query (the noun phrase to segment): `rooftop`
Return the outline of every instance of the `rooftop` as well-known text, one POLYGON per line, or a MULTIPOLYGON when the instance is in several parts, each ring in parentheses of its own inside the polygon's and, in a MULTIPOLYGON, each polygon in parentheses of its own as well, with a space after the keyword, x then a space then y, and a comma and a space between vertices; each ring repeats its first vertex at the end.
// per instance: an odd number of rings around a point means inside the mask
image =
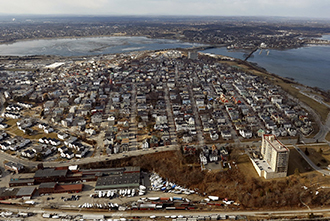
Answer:
POLYGON ((42 183, 39 185, 39 189, 46 188, 51 188, 55 189, 56 183, 54 182, 45 182, 47 183, 42 183))
POLYGON ((130 187, 135 187, 139 186, 140 182, 140 173, 124 173, 126 174, 118 175, 112 175, 103 177, 99 177, 96 183, 95 188, 96 189, 109 188, 109 189, 113 188, 130 187))
POLYGON ((266 141, 278 152, 284 152, 289 151, 274 135, 266 134, 263 135, 263 136, 266 141))
POLYGON ((62 177, 66 176, 67 172, 67 170, 63 170, 47 169, 40 170, 42 169, 38 170, 37 170, 35 174, 34 178, 39 178, 56 177, 62 177))
POLYGON ((23 187, 17 192, 16 196, 32 196, 36 188, 34 187, 23 187))

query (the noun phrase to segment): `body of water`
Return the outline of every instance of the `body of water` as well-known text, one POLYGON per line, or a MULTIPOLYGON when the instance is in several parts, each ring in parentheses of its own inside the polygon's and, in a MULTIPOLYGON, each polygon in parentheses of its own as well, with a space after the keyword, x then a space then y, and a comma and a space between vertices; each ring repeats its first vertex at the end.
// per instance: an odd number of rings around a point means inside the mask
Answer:
MULTIPOLYGON (((259 64, 257 65, 264 68, 269 72, 284 77, 293 78, 298 82, 313 87, 318 87, 325 90, 330 90, 330 46, 317 45, 319 46, 309 46, 296 49, 280 50, 259 50, 254 53, 253 56, 248 59, 248 61, 259 64)), ((247 52, 241 51, 229 51, 225 48, 217 48, 213 49, 209 49, 202 52, 228 56, 244 60, 244 54, 247 52)))
POLYGON ((75 38, 53 39, 40 40, 22 41, 10 44, 6 44, 0 45, 0 55, 20 56, 35 55, 48 55, 71 56, 82 56, 106 54, 123 53, 132 51, 153 50, 157 50, 175 48, 187 48, 201 45, 199 44, 187 43, 175 40, 157 39, 151 39, 144 37, 93 37, 89 38, 75 38))

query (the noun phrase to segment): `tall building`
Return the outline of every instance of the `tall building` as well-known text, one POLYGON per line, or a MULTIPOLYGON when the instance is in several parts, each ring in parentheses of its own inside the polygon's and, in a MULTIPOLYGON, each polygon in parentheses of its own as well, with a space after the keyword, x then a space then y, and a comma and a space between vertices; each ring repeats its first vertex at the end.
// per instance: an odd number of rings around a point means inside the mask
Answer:
POLYGON ((289 157, 290 152, 288 148, 279 141, 274 135, 268 134, 263 134, 262 139, 261 154, 263 158, 262 160, 256 159, 252 160, 253 164, 259 175, 267 179, 283 177, 287 176, 289 157))

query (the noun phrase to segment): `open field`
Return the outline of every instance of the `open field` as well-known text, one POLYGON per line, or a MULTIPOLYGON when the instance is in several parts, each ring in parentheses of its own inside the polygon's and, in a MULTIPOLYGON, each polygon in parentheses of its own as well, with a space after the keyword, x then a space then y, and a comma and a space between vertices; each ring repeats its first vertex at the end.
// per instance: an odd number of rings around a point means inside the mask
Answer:
POLYGON ((320 115, 322 122, 325 122, 329 112, 329 108, 322 104, 321 104, 314 100, 300 93, 299 90, 292 86, 295 82, 290 82, 290 80, 284 80, 284 79, 280 77, 266 72, 267 71, 257 70, 257 69, 246 62, 227 61, 223 61, 220 63, 225 63, 235 67, 240 68, 251 73, 252 74, 259 76, 261 76, 265 79, 267 79, 273 83, 273 84, 281 86, 284 90, 301 101, 305 103, 309 106, 317 113, 320 115))
POLYGON ((305 153, 314 163, 316 165, 324 169, 329 165, 330 161, 330 147, 327 145, 323 145, 325 146, 302 146, 300 147, 305 153), (307 152, 306 150, 307 147, 307 152))
POLYGON ((262 180, 262 178, 260 178, 253 166, 249 158, 246 154, 244 154, 239 157, 237 161, 239 169, 240 168, 243 172, 244 170, 244 175, 248 177, 254 178, 262 180))

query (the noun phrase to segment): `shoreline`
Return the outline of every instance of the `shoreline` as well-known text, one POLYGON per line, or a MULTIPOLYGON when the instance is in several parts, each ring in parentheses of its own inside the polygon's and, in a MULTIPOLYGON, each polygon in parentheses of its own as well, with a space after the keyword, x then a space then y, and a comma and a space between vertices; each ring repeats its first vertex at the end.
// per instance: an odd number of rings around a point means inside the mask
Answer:
MULTIPOLYGON (((0 42, 0 45, 11 45, 16 43, 30 41, 48 40, 52 40, 73 39, 79 39, 94 38, 121 37, 133 38, 136 37, 144 37, 148 39, 154 39, 165 40, 176 41, 184 43, 195 44, 206 45, 215 46, 219 44, 202 43, 204 42, 202 42, 188 41, 183 39, 175 38, 158 37, 158 38, 153 37, 146 35, 132 35, 113 33, 115 34, 105 35, 100 35, 78 36, 74 36, 52 37, 45 37, 37 38, 23 39, 11 40, 13 41, 0 42)), ((261 49, 270 50, 278 50, 280 51, 285 50, 296 49, 304 47, 307 47, 315 45, 317 46, 320 45, 330 45, 330 41, 327 43, 305 43, 299 46, 285 47, 269 47, 263 48, 261 49)), ((254 48, 239 48, 235 49, 234 47, 233 51, 250 51, 254 48)), ((330 35, 330 33, 322 35, 323 36, 330 35)), ((228 44, 224 43, 222 44, 226 45, 228 44)))

